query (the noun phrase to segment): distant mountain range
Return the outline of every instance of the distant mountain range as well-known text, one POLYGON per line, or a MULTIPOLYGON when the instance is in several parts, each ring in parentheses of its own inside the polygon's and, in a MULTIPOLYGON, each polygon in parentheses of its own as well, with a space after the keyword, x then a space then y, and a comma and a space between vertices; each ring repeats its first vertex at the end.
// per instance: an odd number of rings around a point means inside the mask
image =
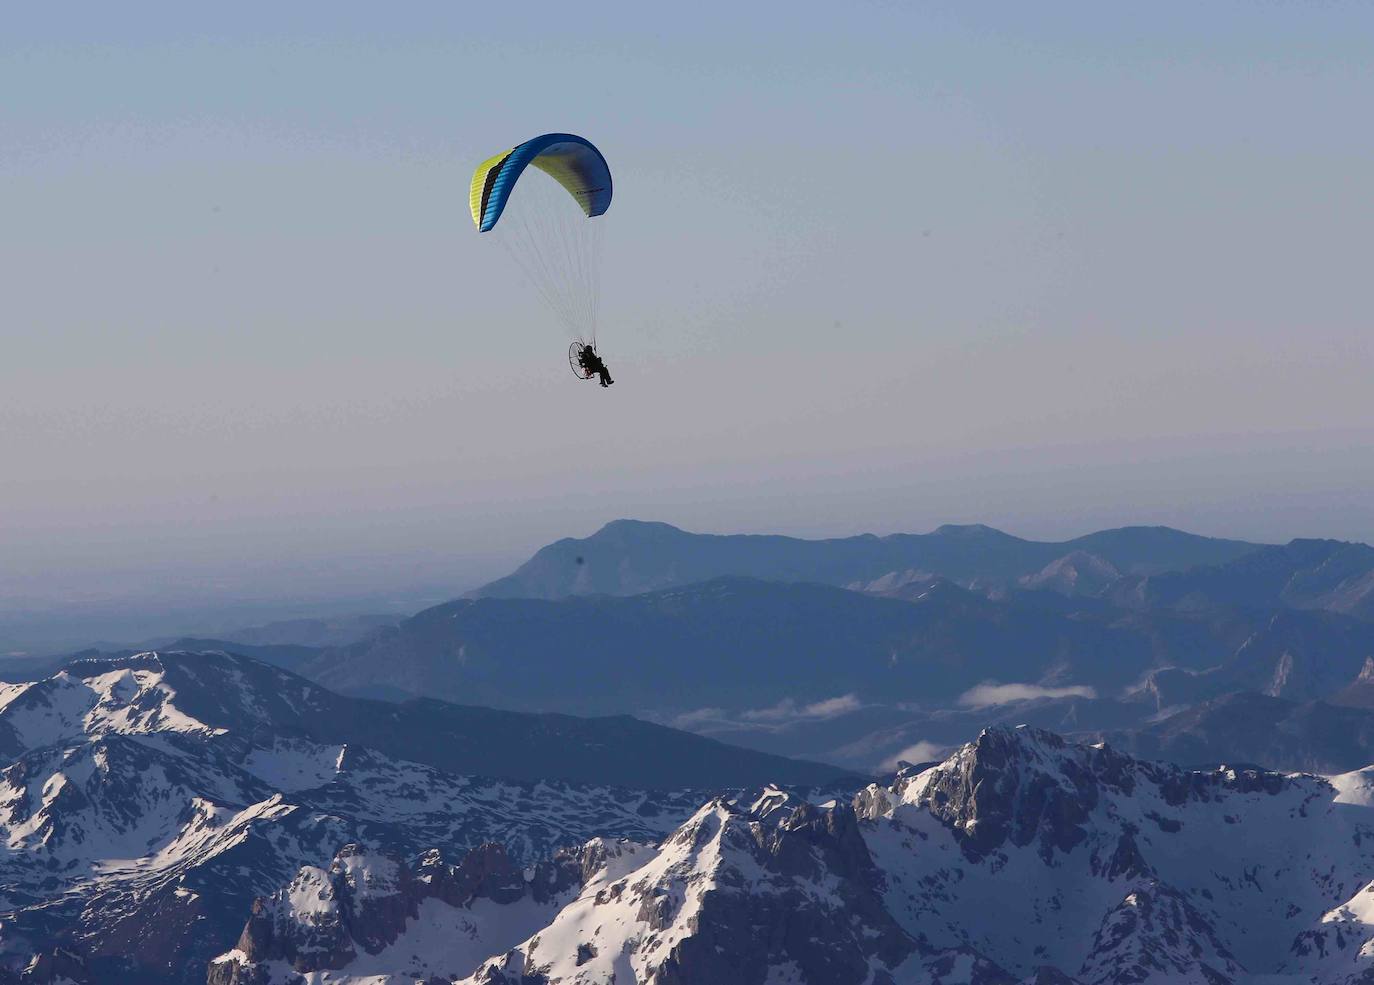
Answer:
POLYGON ((912 593, 940 578, 994 597, 1025 590, 1051 591, 1066 596, 1099 597, 1124 608, 1290 608, 1319 609, 1374 619, 1374 546, 1331 540, 1295 540, 1280 547, 1204 537, 1164 527, 1128 527, 1102 531, 1063 542, 1031 542, 982 525, 944 526, 929 534, 870 535, 817 541, 775 536, 694 534, 663 523, 618 520, 585 539, 563 539, 543 548, 511 574, 469 594, 471 598, 561 599, 581 595, 634 595, 697 583, 725 576, 832 585, 892 596, 912 593))
POLYGON ((515 572, 471 593, 471 597, 557 599, 575 595, 636 595, 728 576, 858 587, 907 575, 933 575, 989 591, 1014 587, 1020 579, 1050 578, 1045 568, 1071 555, 1090 560, 1092 565, 1117 574, 1147 575, 1233 561, 1257 550, 1261 545, 1194 535, 1164 527, 1127 527, 1095 533, 1059 543, 1024 540, 983 525, 943 526, 928 534, 866 535, 822 541, 765 535, 711 535, 690 533, 664 523, 618 519, 586 539, 564 539, 544 547, 515 572))
MULTIPOLYGON (((983 526, 943 527, 930 534, 809 541, 783 537, 697 535, 663 524, 616 520, 589 538, 551 543, 511 575, 467 597, 399 621, 378 617, 262 628, 248 641, 180 640, 173 647, 238 651, 296 671, 342 694, 391 700, 426 697, 520 711, 599 715, 629 713, 771 753, 817 759, 861 770, 894 762, 916 748, 948 749, 989 723, 1026 721, 1071 733, 1100 729, 1119 735, 1230 694, 1253 693, 1295 701, 1326 701, 1350 685, 1374 650, 1374 620, 1368 619, 1374 550, 1362 544, 1308 540, 1274 547, 1200 537, 1161 527, 1127 527, 1054 543, 1023 540, 983 526), (281 641, 359 636, 356 641, 321 647, 281 641)), ((1317 735, 1269 766, 1348 762, 1317 735)), ((24 677, 41 677, 54 667, 29 662, 24 677)))
POLYGON ((1189 612, 1118 612, 1103 606, 1067 610, 1055 599, 993 601, 944 581, 910 602, 822 585, 724 577, 702 583, 627 597, 595 596, 559 600, 470 598, 437 606, 353 646, 328 650, 300 666, 300 672, 348 694, 409 692, 522 709, 597 714, 626 709, 670 716, 709 707, 729 711, 765 710, 785 700, 803 706, 848 694, 863 702, 951 703, 970 688, 989 679, 1121 689, 1168 659, 1199 670, 1222 662, 1263 623, 1257 619, 1189 612))
MULTIPOLYGON (((1350 685, 1374 651, 1374 623, 1334 612, 1240 607, 1120 608, 1104 600, 1029 590, 994 600, 939 579, 884 597, 822 585, 723 578, 696 585, 627 597, 597 596, 553 600, 467 599, 441 605, 353 646, 319 652, 299 670, 341 692, 385 696, 423 694, 524 710, 598 714, 624 709, 754 748, 868 769, 923 743, 942 749, 966 740, 984 724, 1032 722, 1064 731, 1128 729, 1230 692, 1253 691, 1299 701, 1325 698, 1350 685)), ((1267 765, 1296 766, 1313 760, 1267 760, 1267 765)))
MULTIPOLYGON (((540 651, 602 668, 614 699, 731 741, 858 766, 888 761, 910 748, 947 748, 992 721, 1034 721, 1063 730, 1142 728, 1208 701, 1246 693, 1298 703, 1338 699, 1374 652, 1374 549, 1364 544, 1304 539, 1276 547, 1212 539, 1159 527, 1123 527, 1057 543, 1026 541, 983 526, 943 527, 930 534, 809 541, 778 537, 697 535, 662 524, 616 521, 587 539, 559 541, 542 549, 511 575, 473 593, 475 609, 444 609, 448 622, 422 641, 411 624, 311 666, 346 689, 372 687, 362 666, 384 659, 433 688, 453 673, 467 685, 467 670, 452 668, 444 654, 506 654, 522 666, 542 667, 540 651), (918 605, 921 612, 900 614, 821 594, 819 583, 918 605), (653 680, 654 672, 677 661, 711 670, 696 681, 653 680), (515 594, 554 606, 501 611, 481 607, 515 594), (572 626, 583 620, 598 625, 598 652, 589 656, 572 626), (562 644, 533 640, 536 625, 571 638, 562 644), (511 638, 494 624, 505 618, 525 623, 511 638), (774 587, 749 586, 740 576, 768 580, 774 587)), ((1313 718, 1289 718, 1285 740, 1261 746, 1222 734, 1187 748, 1218 755, 1261 750, 1275 766, 1351 765, 1360 745, 1334 743, 1313 718)), ((483 674, 484 701, 511 701, 499 674, 483 674)), ((566 682, 552 701, 581 701, 577 682, 566 682)), ((537 690, 523 689, 516 700, 542 707, 537 690)))

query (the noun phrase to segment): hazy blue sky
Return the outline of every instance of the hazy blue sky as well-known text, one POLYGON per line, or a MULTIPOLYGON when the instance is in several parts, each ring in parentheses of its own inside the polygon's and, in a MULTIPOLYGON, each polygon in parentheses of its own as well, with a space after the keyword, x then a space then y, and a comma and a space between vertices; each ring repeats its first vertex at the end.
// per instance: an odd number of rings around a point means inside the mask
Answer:
POLYGON ((0 24, 0 333, 0 593, 33 595, 196 585, 195 591, 369 591, 480 578, 541 543, 629 514, 701 529, 830 534, 928 529, 942 522, 983 521, 1029 536, 1059 536, 1136 521, 1275 541, 1308 534, 1374 540, 1374 352, 1370 262, 1374 5, 1247 3, 726 4, 13 4, 0 24), (612 162, 617 194, 607 222, 602 342, 619 384, 608 393, 570 377, 562 331, 467 217, 467 179, 479 159, 555 128, 588 134, 612 162))

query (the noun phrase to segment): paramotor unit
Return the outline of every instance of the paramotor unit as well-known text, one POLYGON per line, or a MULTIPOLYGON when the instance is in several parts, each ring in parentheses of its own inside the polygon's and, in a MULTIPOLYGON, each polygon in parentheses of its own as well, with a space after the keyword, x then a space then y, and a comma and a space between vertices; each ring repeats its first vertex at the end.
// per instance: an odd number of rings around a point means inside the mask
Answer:
POLYGON ((569 362, 574 373, 579 379, 590 380, 594 374, 584 363, 583 354, 585 347, 581 341, 574 341, 569 348, 569 362))
POLYGON ((570 350, 569 357, 575 373, 585 381, 596 377, 603 389, 614 384, 608 367, 596 351, 592 343, 575 342, 570 350))

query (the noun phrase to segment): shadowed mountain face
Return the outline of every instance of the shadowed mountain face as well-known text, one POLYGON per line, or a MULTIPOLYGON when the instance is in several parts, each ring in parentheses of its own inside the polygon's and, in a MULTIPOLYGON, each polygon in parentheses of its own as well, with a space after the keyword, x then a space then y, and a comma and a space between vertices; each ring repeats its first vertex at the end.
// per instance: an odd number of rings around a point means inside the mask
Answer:
POLYGON ((1342 707, 1321 701, 1293 701, 1252 692, 1235 692, 1188 709, 1152 725, 1137 730, 1088 733, 1089 738, 1106 741, 1141 758, 1165 760, 1189 766, 1224 764, 1262 764, 1268 767, 1330 774, 1358 770, 1374 762, 1374 711, 1364 708, 1342 707))
POLYGON ((301 671, 348 694, 386 688, 527 709, 554 709, 584 713, 631 709, 665 714, 704 709, 766 709, 785 701, 807 704, 849 694, 858 702, 949 704, 971 687, 990 680, 1085 685, 1116 691, 1165 663, 1200 668, 1222 662, 1258 628, 1255 620, 1226 613, 1122 613, 1098 605, 1071 611, 1040 603, 1039 595, 1014 603, 990 600, 943 581, 910 602, 825 586, 725 578, 687 587, 625 598, 605 596, 556 600, 466 599, 435 607, 359 645, 324 652, 301 671))
POLYGON ((148 656, 74 661, 60 678, 35 683, 11 701, 0 721, 0 756, 18 754, 32 742, 3 728, 30 704, 40 708, 57 681, 119 673, 144 664, 155 666, 161 684, 176 696, 177 709, 211 728, 252 736, 281 735, 327 745, 353 745, 453 773, 527 780, 555 779, 660 789, 731 787, 769 782, 816 783, 838 779, 842 770, 745 750, 627 716, 587 719, 558 714, 530 714, 453 704, 424 697, 397 703, 340 696, 301 677, 240 655, 171 652, 148 656))
POLYGON ((1222 606, 1277 607, 1320 609, 1374 619, 1374 546, 1330 540, 1295 540, 1284 546, 1268 547, 1219 565, 1123 579, 1107 591, 1106 596, 1117 605, 1155 608, 1165 606, 1195 608, 1222 606))
MULTIPOLYGON (((1024 591, 996 600, 939 578, 908 582, 881 595, 821 585, 723 578, 696 585, 628 597, 597 596, 560 599, 466 599, 438 606, 354 646, 320 652, 299 669, 332 688, 350 694, 425 695, 525 710, 593 714, 624 710, 739 745, 866 770, 965 741, 984 725, 1030 723, 1067 732, 1130 729, 1148 724, 1151 718, 1238 691, 1254 691, 1299 702, 1325 699, 1348 687, 1374 651, 1374 623, 1333 612, 1232 607, 1121 609, 1102 599, 1071 597, 1052 591, 1024 591)), ((1327 738, 1313 733, 1309 744, 1276 745, 1267 765, 1292 768, 1323 760, 1327 738)))
POLYGON ((1224 662, 1201 671, 1172 666, 1149 674, 1143 687, 1160 709, 1176 708, 1201 702, 1235 691, 1251 691, 1300 701, 1333 696, 1351 683, 1374 654, 1374 623, 1322 611, 1280 610, 1257 621, 1253 634, 1224 662))
POLYGON ((1336 705, 1374 710, 1374 654, 1366 658, 1366 660, 1355 680, 1346 687, 1332 695, 1329 700, 1336 705))
POLYGON ((472 593, 474 597, 554 599, 587 594, 629 595, 695 583, 728 574, 780 581, 860 586, 905 572, 939 575, 962 584, 991 589, 1011 587, 1020 579, 1041 575, 1046 566, 1069 555, 1080 554, 1078 566, 1094 572, 1087 580, 1095 583, 1104 571, 1147 574, 1226 562, 1253 552, 1260 545, 1197 536, 1163 527, 1130 527, 1096 533, 1060 543, 1028 541, 982 525, 944 526, 929 534, 868 535, 815 541, 779 536, 693 534, 663 523, 618 520, 585 539, 564 539, 543 548, 515 572, 472 593))

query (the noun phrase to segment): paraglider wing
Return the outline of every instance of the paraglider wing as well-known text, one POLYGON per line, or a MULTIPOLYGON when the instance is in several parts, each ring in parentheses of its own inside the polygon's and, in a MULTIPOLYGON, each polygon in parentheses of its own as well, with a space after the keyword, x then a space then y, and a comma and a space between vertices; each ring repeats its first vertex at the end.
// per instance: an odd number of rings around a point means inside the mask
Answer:
POLYGON ((608 165, 596 147, 582 137, 570 134, 553 133, 536 137, 485 161, 474 172, 470 190, 470 203, 473 220, 480 232, 487 232, 496 225, 521 174, 532 164, 556 180, 575 200, 587 217, 601 216, 609 207, 612 195, 612 182, 608 165))

